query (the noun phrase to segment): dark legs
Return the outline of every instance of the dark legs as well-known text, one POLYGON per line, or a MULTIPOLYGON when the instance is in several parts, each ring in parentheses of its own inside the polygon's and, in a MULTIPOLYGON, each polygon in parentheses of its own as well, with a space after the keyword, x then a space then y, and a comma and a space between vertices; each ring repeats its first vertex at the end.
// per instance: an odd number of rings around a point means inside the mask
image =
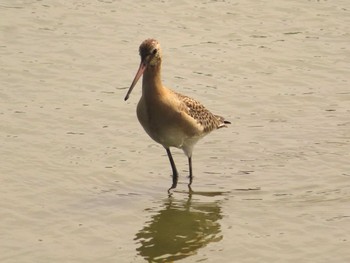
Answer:
POLYGON ((178 180, 178 173, 176 168, 175 163, 172 156, 169 148, 166 148, 166 151, 171 165, 173 174, 172 177, 173 181, 172 185, 169 189, 168 191, 170 191, 172 189, 176 188, 178 180))
POLYGON ((191 186, 193 180, 192 165, 192 157, 190 157, 192 156, 188 157, 189 171, 189 182, 188 187, 190 192, 193 192, 191 186))
POLYGON ((189 187, 192 183, 193 178, 192 169, 192 157, 188 157, 189 171, 189 187))
MULTIPOLYGON (((178 172, 176 166, 169 148, 166 148, 166 150, 171 166, 173 174, 172 177, 172 186, 167 190, 169 191, 176 188, 178 180, 178 172)), ((189 171, 189 182, 188 186, 191 193, 192 192, 191 185, 193 180, 192 163, 192 156, 188 157, 189 171)))

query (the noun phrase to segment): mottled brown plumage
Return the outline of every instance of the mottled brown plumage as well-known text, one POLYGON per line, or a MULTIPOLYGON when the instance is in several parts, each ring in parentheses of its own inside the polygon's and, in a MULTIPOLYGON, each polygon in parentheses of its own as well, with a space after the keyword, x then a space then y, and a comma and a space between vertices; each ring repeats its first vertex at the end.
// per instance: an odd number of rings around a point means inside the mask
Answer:
POLYGON ((190 116, 194 119, 202 126, 203 126, 203 131, 204 133, 208 133, 214 130, 214 129, 218 129, 224 127, 228 127, 225 125, 231 123, 229 122, 224 120, 224 118, 220 116, 212 114, 212 113, 204 107, 201 103, 194 99, 176 92, 174 92, 175 95, 180 98, 184 105, 182 109, 183 110, 190 116))

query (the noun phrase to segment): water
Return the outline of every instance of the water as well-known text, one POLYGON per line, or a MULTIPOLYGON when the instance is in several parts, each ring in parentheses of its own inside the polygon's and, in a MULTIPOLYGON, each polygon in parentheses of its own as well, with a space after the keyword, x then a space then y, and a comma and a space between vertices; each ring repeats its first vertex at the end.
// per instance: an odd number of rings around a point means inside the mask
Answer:
POLYGON ((0 262, 307 262, 349 262, 350 204, 350 103, 349 76, 350 6, 348 1, 119 1, 0 1, 0 116, 1 190, 0 209, 0 262), (178 189, 169 197, 167 191, 171 184, 171 169, 164 149, 148 138, 137 120, 135 111, 141 92, 139 83, 126 103, 123 99, 139 64, 138 45, 149 36, 158 39, 163 49, 163 79, 165 85, 197 99, 216 114, 222 115, 232 122, 229 128, 213 132, 195 146, 193 160, 194 172, 193 195, 187 191, 187 159, 179 149, 173 151, 180 174, 178 189))

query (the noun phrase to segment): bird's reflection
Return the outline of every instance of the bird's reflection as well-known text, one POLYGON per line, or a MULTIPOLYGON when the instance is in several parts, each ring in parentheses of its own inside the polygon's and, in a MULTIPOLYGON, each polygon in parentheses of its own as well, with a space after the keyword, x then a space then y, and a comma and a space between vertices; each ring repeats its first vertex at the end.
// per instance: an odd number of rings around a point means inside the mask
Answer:
MULTIPOLYGON (((208 243, 220 241, 222 238, 219 221, 222 217, 221 212, 220 201, 204 202, 196 201, 190 194, 187 200, 177 200, 171 196, 164 201, 161 206, 146 224, 136 235, 135 240, 141 245, 136 249, 140 255, 149 262, 169 262, 178 260, 189 256, 195 254, 197 250, 207 245, 208 243)), ((154 212, 151 208, 149 211, 154 212)))

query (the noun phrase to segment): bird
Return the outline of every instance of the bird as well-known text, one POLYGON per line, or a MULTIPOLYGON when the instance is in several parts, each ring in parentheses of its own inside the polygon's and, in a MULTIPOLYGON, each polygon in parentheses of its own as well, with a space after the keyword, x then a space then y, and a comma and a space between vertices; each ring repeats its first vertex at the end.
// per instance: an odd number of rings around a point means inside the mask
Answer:
POLYGON ((160 144, 165 148, 172 170, 172 184, 168 191, 177 187, 179 173, 178 172, 169 147, 181 148, 188 159, 189 173, 189 182, 188 186, 190 190, 193 179, 192 160, 192 154, 194 146, 200 139, 214 130, 226 127, 231 122, 218 115, 214 115, 199 102, 194 99, 174 91, 164 86, 161 77, 162 51, 159 42, 154 39, 150 38, 143 41, 139 48, 139 53, 141 60, 139 67, 130 87, 124 99, 126 101, 129 97, 133 89, 142 75, 142 95, 138 103, 136 112, 139 121, 147 134, 156 142, 160 144))

